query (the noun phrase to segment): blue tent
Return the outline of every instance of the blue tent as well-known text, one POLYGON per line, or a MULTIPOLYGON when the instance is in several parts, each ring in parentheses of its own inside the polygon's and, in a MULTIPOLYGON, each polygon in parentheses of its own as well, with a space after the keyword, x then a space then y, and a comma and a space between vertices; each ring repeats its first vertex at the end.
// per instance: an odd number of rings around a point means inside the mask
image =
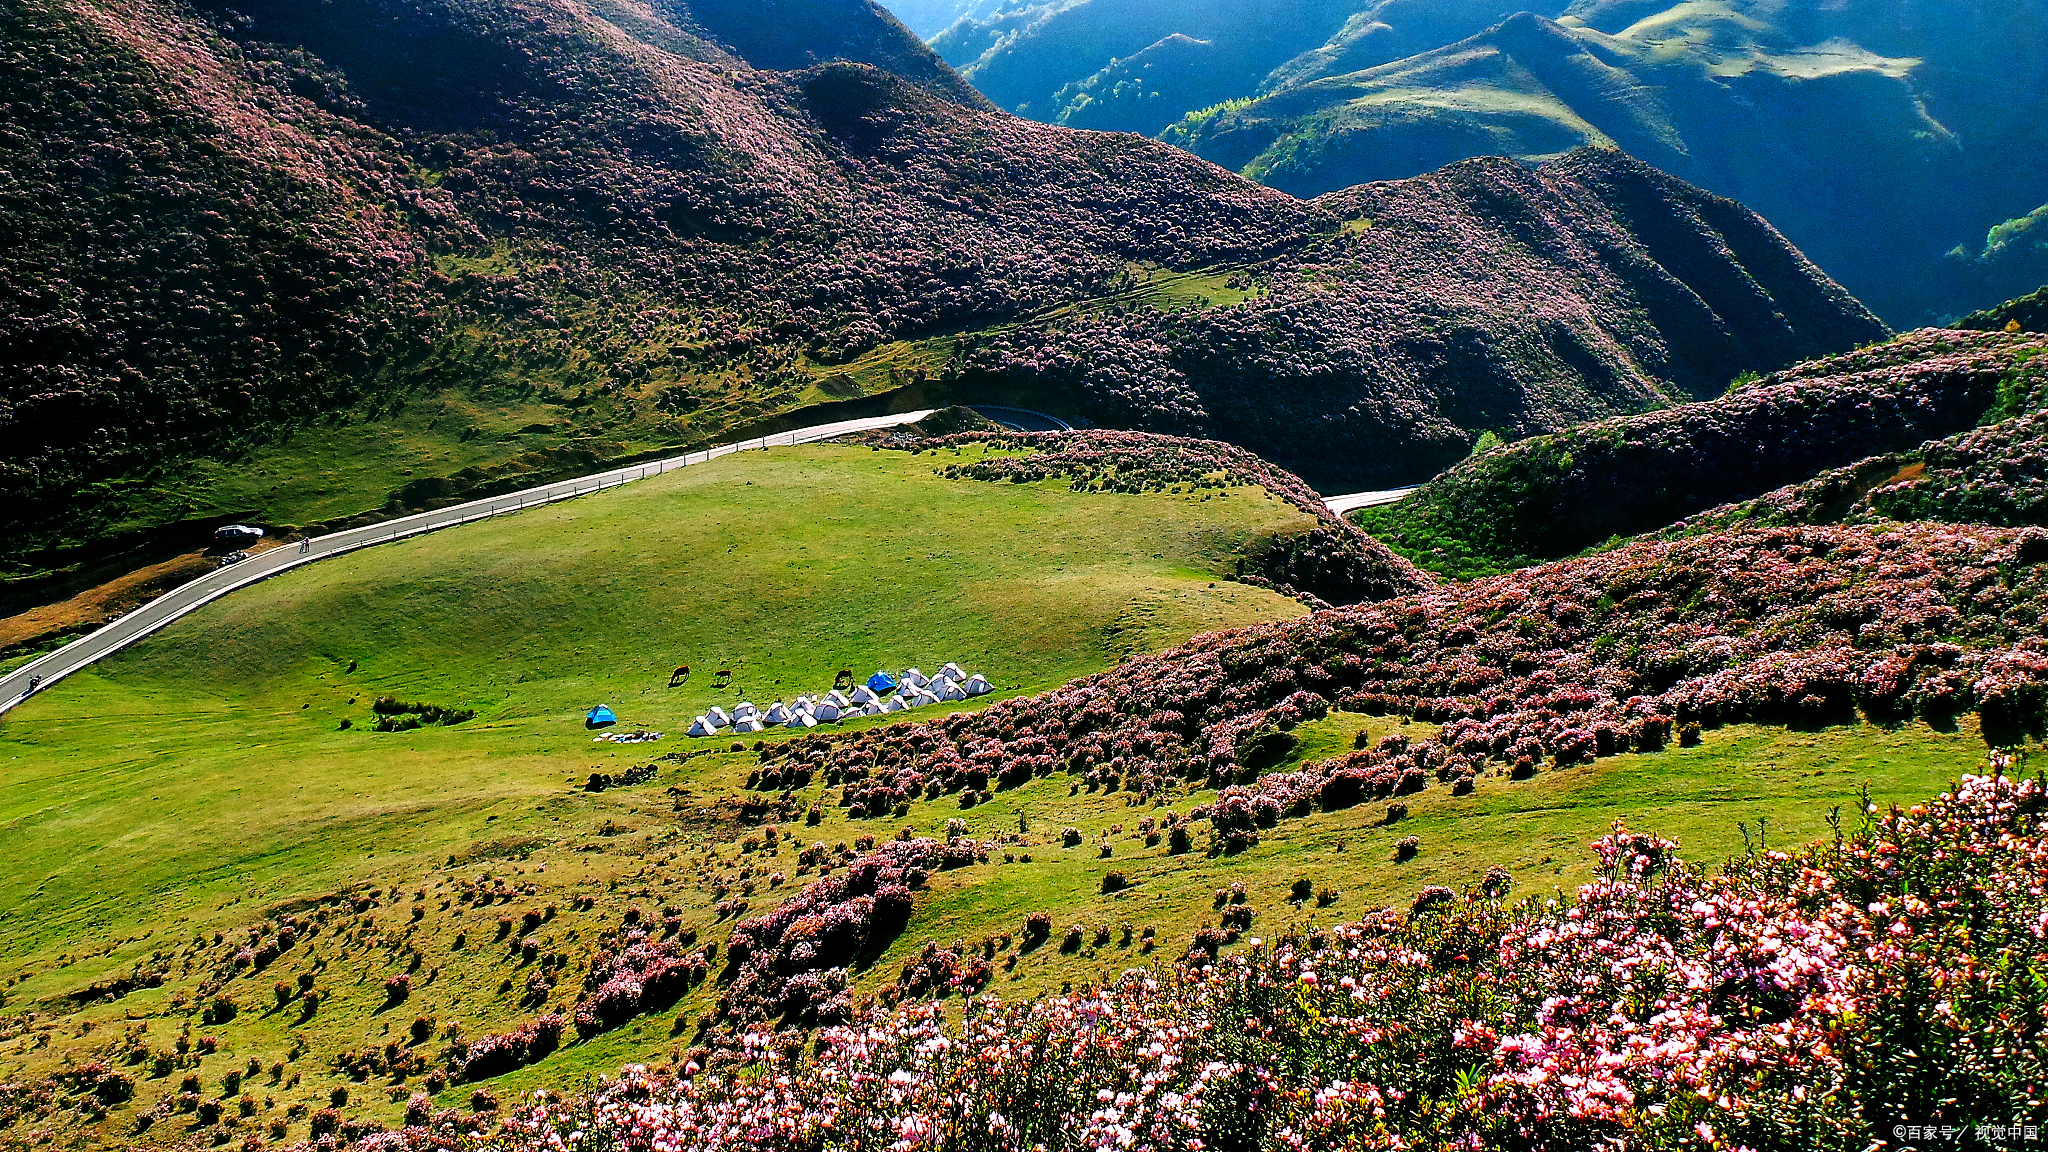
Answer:
POLYGON ((879 694, 895 690, 897 686, 897 680, 886 671, 878 670, 866 680, 867 687, 872 691, 879 694))
POLYGON ((586 727, 599 727, 614 724, 618 721, 612 710, 607 705, 600 705, 591 709, 587 714, 586 727))

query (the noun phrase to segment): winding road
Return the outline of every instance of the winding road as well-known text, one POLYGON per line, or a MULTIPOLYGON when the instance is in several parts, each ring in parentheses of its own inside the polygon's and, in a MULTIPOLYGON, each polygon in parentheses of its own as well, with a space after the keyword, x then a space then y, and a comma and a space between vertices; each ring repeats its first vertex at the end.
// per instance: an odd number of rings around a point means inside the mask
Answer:
POLYGON ((541 486, 347 530, 264 551, 167 592, 85 636, 0 678, 0 714, 76 671, 147 636, 223 595, 293 568, 368 547, 595 492, 737 452, 813 442, 851 433, 915 422, 932 413, 929 409, 813 426, 541 486))
MULTIPOLYGON (((930 409, 812 426, 474 501, 313 538, 261 552, 163 594, 85 636, 0 677, 0 715, 72 673, 143 638, 225 594, 294 568, 368 547, 583 495, 708 461, 730 453, 825 440, 842 435, 915 422, 932 413, 930 409)), ((1328 497, 1325 503, 1339 516, 1353 509, 1395 502, 1415 489, 1405 488, 1328 497)), ((997 419, 1019 415, 1064 426, 1064 421, 1021 410, 995 409, 997 419)))

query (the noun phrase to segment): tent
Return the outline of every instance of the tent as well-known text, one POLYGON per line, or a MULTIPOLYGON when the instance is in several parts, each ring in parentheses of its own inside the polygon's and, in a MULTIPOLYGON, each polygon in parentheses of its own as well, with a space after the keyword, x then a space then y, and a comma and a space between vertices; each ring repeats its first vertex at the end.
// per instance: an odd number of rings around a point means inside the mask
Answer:
POLYGON ((600 727, 617 723, 617 718, 613 711, 606 705, 599 705, 589 710, 586 717, 586 727, 600 727))
POLYGON ((866 687, 878 696, 895 690, 897 683, 895 678, 887 672, 882 670, 878 670, 866 681, 866 687))
POLYGON ((948 662, 941 669, 939 675, 956 682, 964 681, 967 677, 963 669, 956 663, 948 662))
POLYGON ((817 726, 819 722, 816 717, 807 712, 800 712, 792 715, 784 726, 793 729, 804 729, 817 726))
POLYGON ((872 700, 859 706, 857 715, 866 716, 875 716, 885 714, 888 710, 879 700, 872 700))
POLYGON ((921 688, 916 690, 909 698, 910 706, 915 707, 920 707, 938 703, 939 699, 936 694, 921 688))
POLYGON ((718 727, 706 716, 697 716, 688 731, 688 735, 695 737, 707 737, 715 735, 718 727))
POLYGON ((880 698, 877 692, 865 685, 855 687, 850 698, 850 702, 857 705, 865 705, 877 702, 880 698))
POLYGON ((912 667, 904 671, 899 678, 901 685, 912 688, 922 688, 928 683, 928 679, 919 669, 912 667))
POLYGON ((787 722, 791 715, 790 711, 782 701, 775 701, 763 715, 762 719, 769 725, 779 725, 787 722))
POLYGON ((905 710, 911 706, 901 694, 892 696, 882 705, 885 712, 899 712, 905 710))
POLYGON ((712 721, 715 726, 721 728, 729 726, 732 718, 720 707, 714 706, 707 710, 705 716, 712 721))
POLYGON ((977 673, 968 679, 961 687, 967 696, 974 697, 987 694, 993 691, 992 685, 981 674, 977 673))
POLYGON ((741 720, 757 716, 759 711, 753 703, 743 701, 733 709, 731 716, 735 723, 741 720))
POLYGON ((828 703, 842 709, 846 708, 852 701, 845 694, 835 689, 827 694, 820 703, 828 703))
POLYGON ((735 721, 733 728, 734 734, 752 734, 764 730, 767 726, 761 719, 757 713, 752 713, 735 721))
POLYGON ((819 722, 838 722, 843 717, 843 710, 837 705, 828 700, 816 705, 810 714, 819 722))
POLYGON ((952 702, 966 699, 966 694, 961 686, 950 680, 943 680, 935 681, 933 686, 938 700, 952 702))

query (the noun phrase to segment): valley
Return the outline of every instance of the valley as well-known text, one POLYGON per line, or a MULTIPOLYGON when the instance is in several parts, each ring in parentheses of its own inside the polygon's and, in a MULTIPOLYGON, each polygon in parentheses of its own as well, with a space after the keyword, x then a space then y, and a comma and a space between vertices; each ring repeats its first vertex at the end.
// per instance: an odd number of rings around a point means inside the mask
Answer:
POLYGON ((0 1094, 0 1148, 272 1152, 1157 1152, 2018 1149, 2048 1118, 2048 357, 2038 248, 2038 39, 2026 13, 1896 3, 1490 6, 1489 0, 904 0, 0 0, 0 471, 0 1094))

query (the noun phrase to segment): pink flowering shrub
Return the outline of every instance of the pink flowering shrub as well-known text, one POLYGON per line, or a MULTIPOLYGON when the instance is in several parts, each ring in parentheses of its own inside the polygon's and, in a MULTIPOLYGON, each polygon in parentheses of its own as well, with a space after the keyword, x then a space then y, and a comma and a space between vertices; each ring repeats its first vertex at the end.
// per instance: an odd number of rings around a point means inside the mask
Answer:
MULTIPOLYGON (((507 1118, 490 1146, 523 1152, 571 1146, 642 1150, 841 1149, 1520 1149, 1567 1152, 1602 1147, 1854 1151, 1887 1145, 1898 1118, 1938 1125, 2041 1123, 2048 1112, 2048 998, 2035 974, 2048 964, 2048 854, 2040 783, 1967 776, 1954 794, 1879 818, 1834 842, 1741 858, 1711 877, 1677 858, 1673 844, 1618 828, 1593 846, 1609 870, 1568 899, 1507 903, 1482 890, 1439 896, 1414 916, 1380 911, 1355 924, 1267 942, 1213 960, 1199 947, 1176 972, 1134 972, 1111 986, 1019 1005, 979 997, 951 1018, 936 1004, 915 1004, 821 1032, 816 1054, 796 1059, 762 1042, 754 1073, 675 1079, 635 1067, 589 1096, 550 1101, 507 1118)), ((426 1132, 380 1147, 429 1147, 426 1132)))
POLYGON ((561 1015, 550 1012, 510 1032, 489 1036, 457 1050, 459 1081, 474 1081, 494 1077, 545 1058, 560 1046, 567 1023, 561 1015))
POLYGON ((1351 806, 1501 769, 1521 778, 1547 765, 1666 747, 1678 733, 1729 723, 1830 724, 1856 715, 1944 717, 1982 708, 1997 743, 2041 726, 2048 701, 2048 642, 2040 638, 2048 538, 2039 531, 1912 524, 1882 530, 1820 527, 1746 530, 1672 541, 1643 541, 1611 552, 1386 601, 1212 634, 1033 697, 1004 700, 980 712, 779 744, 769 755, 819 774, 857 817, 891 813, 897 804, 969 788, 1014 788, 1059 772, 1149 798, 1173 778, 1237 789, 1198 814, 1238 847, 1277 814, 1351 806), (1407 716, 1442 725, 1432 736, 1393 740, 1283 772, 1263 770, 1251 755, 1259 742, 1335 708, 1407 716))
POLYGON ((870 962, 909 923, 913 893, 952 856, 966 851, 985 861, 987 848, 965 838, 951 843, 922 838, 885 842, 835 874, 819 878, 772 911, 737 924, 727 948, 731 979, 717 1005, 721 1021, 738 1030, 765 1021, 801 1026, 835 1023, 849 1019, 854 1005, 846 982, 847 969, 870 962))

